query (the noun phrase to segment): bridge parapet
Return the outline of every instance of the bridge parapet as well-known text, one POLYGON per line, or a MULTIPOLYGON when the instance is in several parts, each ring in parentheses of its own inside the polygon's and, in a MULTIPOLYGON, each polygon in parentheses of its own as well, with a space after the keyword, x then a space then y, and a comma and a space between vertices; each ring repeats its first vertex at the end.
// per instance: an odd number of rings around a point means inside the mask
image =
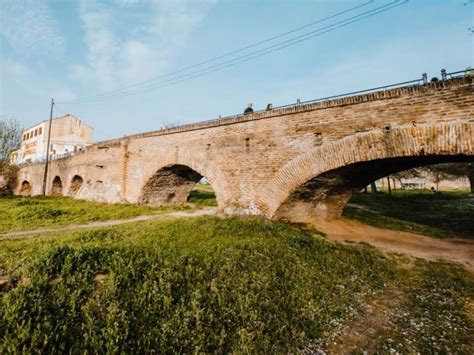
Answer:
POLYGON ((238 114, 210 120, 163 129, 135 134, 115 139, 108 140, 97 143, 96 145, 103 145, 116 144, 122 140, 126 140, 166 135, 211 128, 221 126, 231 125, 263 119, 290 115, 305 112, 330 108, 339 107, 393 98, 397 98, 403 95, 411 95, 422 94, 432 90, 441 90, 451 86, 458 86, 468 84, 472 84, 474 80, 474 76, 468 75, 465 75, 442 81, 431 82, 424 84, 420 84, 384 89, 376 91, 348 96, 333 98, 325 98, 287 105, 279 107, 275 107, 270 110, 263 110, 248 114, 238 114))

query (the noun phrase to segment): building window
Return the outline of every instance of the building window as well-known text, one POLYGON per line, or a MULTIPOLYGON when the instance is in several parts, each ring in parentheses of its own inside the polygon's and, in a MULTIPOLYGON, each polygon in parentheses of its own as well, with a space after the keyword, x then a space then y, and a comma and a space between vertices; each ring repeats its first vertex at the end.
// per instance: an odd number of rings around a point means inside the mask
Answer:
POLYGON ((42 127, 39 128, 39 133, 37 134, 41 135, 42 133, 42 127))
POLYGON ((26 135, 26 138, 28 141, 29 137, 29 131, 26 135))
POLYGON ((36 129, 35 129, 34 134, 35 138, 38 134, 38 130, 36 129))

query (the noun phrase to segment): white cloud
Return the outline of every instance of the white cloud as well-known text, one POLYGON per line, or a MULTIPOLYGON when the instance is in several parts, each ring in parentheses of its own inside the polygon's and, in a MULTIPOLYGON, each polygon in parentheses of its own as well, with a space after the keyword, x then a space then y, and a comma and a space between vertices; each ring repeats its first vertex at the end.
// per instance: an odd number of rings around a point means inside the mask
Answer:
POLYGON ((138 9, 130 8, 140 3, 136 0, 116 0, 117 6, 106 5, 97 0, 82 0, 79 7, 79 14, 85 34, 84 38, 87 49, 87 66, 73 66, 71 76, 83 78, 91 77, 84 72, 89 70, 101 90, 110 90, 119 86, 146 80, 161 73, 165 67, 172 53, 185 43, 194 29, 202 20, 214 1, 206 1, 174 0, 150 1, 141 2, 138 9))
POLYGON ((80 16, 85 32, 85 40, 88 50, 87 61, 94 71, 101 87, 107 87, 112 85, 112 76, 114 72, 114 59, 119 49, 118 44, 118 40, 115 36, 112 30, 113 19, 112 15, 108 12, 107 8, 94 1, 81 1, 80 8, 80 16))
POLYGON ((0 62, 0 67, 2 74, 3 77, 3 73, 8 74, 9 74, 15 77, 22 76, 26 75, 28 72, 28 68, 24 65, 16 61, 9 59, 5 59, 0 62))
POLYGON ((158 0, 153 2, 155 13, 151 25, 150 31, 153 35, 157 35, 163 44, 182 44, 187 38, 194 27, 202 21, 211 6, 215 4, 214 0, 201 1, 179 0, 158 0))
POLYGON ((0 33, 10 45, 13 48, 18 51, 28 53, 37 53, 57 55, 64 53, 64 40, 52 15, 50 8, 43 2, 36 0, 25 0, 21 1, 9 0, 2 0, 0 6, 0 33))

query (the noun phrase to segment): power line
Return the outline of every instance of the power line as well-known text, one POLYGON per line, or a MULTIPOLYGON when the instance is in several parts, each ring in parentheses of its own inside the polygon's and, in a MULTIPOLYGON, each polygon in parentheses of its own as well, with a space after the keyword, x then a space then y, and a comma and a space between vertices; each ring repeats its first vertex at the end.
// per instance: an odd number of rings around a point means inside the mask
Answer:
POLYGON ((117 96, 125 97, 146 91, 176 84, 180 82, 198 77, 220 70, 233 66, 287 47, 307 40, 314 37, 327 33, 361 20, 389 10, 395 7, 400 6, 408 2, 408 0, 404 0, 400 4, 400 0, 396 0, 390 3, 341 21, 339 21, 333 24, 277 44, 222 63, 187 74, 186 75, 170 79, 161 83, 151 84, 142 88, 124 92, 123 93, 113 94, 99 98, 83 102, 84 103, 93 103, 106 101, 117 96), (325 31, 320 32, 325 29, 325 31))
MULTIPOLYGON (((220 70, 248 61, 293 45, 335 30, 337 29, 362 20, 388 10, 394 7, 399 6, 409 1, 407 0, 396 5, 392 5, 400 1, 396 0, 391 3, 339 22, 337 23, 292 39, 260 50, 241 57, 206 68, 200 70, 196 72, 172 79, 166 81, 162 83, 152 84, 143 88, 119 94, 124 97, 153 89, 169 86, 173 84, 198 77, 220 70)), ((112 95, 103 99, 104 101, 118 95, 112 95)))
POLYGON ((243 56, 239 57, 205 68, 177 77, 140 88, 115 94, 108 94, 88 100, 84 103, 93 102, 100 102, 116 96, 128 96, 132 94, 139 93, 147 90, 171 85, 175 83, 201 76, 209 73, 229 67, 272 52, 284 48, 288 46, 319 35, 321 31, 333 27, 331 30, 327 30, 321 33, 326 33, 336 29, 342 27, 341 22, 344 26, 357 21, 349 21, 359 17, 358 21, 370 16, 365 16, 371 13, 374 15, 382 11, 376 11, 381 9, 391 7, 395 5, 401 5, 409 1, 405 0, 400 4, 400 0, 394 0, 392 2, 349 18, 337 22, 319 29, 294 37, 290 39, 262 49, 247 54, 243 56), (274 50, 268 50, 274 48, 274 50))
MULTIPOLYGON (((117 96, 125 97, 146 91, 176 84, 176 83, 195 78, 245 62, 256 58, 282 49, 335 30, 363 20, 394 8, 405 4, 409 0, 395 0, 387 4, 375 8, 323 27, 303 34, 278 43, 230 60, 219 63, 184 75, 169 79, 165 81, 147 85, 141 88, 115 93, 105 94, 98 97, 83 101, 82 103, 93 103, 105 101, 112 99, 117 96)), ((81 99, 74 102, 81 103, 81 99)))
MULTIPOLYGON (((72 100, 71 102, 99 97, 122 91, 134 87, 143 85, 151 82, 178 74, 203 65, 208 64, 227 57, 258 46, 290 34, 326 21, 366 6, 373 3, 376 0, 371 0, 362 4, 345 10, 324 18, 315 21, 305 25, 274 36, 246 46, 209 59, 175 71, 165 74, 134 84, 130 84, 118 89, 96 95, 87 96, 77 100, 72 100)), ((70 101, 66 101, 62 103, 69 102, 70 101)))

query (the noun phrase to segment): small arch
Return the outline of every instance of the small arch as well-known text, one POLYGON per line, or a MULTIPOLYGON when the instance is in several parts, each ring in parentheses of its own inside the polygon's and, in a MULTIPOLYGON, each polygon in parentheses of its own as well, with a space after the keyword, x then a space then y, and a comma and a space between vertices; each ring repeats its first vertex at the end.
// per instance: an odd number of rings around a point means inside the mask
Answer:
POLYGON ((61 196, 63 191, 63 188, 61 179, 59 176, 55 176, 54 180, 53 178, 51 193, 52 196, 61 196))
POLYGON ((31 196, 32 188, 31 184, 26 180, 24 180, 21 185, 21 187, 19 193, 22 196, 31 196))
POLYGON ((182 204, 186 202, 191 191, 194 187, 204 176, 187 166, 178 164, 163 167, 153 174, 143 188, 140 203, 153 206, 173 205, 182 204))
POLYGON ((72 178, 69 191, 70 196, 74 196, 76 195, 83 184, 83 182, 84 182, 82 177, 78 175, 76 175, 72 178))

